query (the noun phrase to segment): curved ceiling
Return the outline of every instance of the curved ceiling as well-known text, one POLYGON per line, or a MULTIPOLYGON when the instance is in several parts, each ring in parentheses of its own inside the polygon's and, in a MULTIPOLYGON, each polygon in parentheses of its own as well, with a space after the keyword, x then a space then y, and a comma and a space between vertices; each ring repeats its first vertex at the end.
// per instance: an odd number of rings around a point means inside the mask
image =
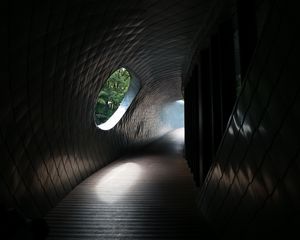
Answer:
POLYGON ((178 1, 170 0, 158 1, 140 0, 120 1, 114 0, 88 1, 84 0, 70 1, 50 1, 21 2, 15 3, 11 1, 8 11, 8 46, 5 50, 7 55, 6 69, 0 92, 1 101, 0 137, 2 158, 1 167, 0 191, 3 195, 3 206, 18 206, 29 215, 37 216, 42 215, 52 207, 76 185, 92 173, 114 159, 129 146, 136 146, 157 136, 160 124, 158 116, 161 108, 164 104, 181 98, 181 84, 186 75, 194 53, 216 21, 223 7, 224 1, 198 0, 178 1), (118 125, 111 131, 102 131, 95 127, 93 118, 95 101, 101 87, 111 72, 121 66, 128 68, 141 82, 142 87, 136 99, 118 125))

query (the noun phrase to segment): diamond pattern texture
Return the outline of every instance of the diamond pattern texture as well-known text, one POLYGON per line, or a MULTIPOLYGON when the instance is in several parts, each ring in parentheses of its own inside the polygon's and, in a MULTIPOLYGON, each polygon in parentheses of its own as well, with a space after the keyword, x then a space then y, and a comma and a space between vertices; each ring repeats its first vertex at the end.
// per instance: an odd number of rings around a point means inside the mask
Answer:
POLYGON ((298 231, 300 211, 299 176, 299 135, 299 122, 300 118, 299 111, 300 106, 299 63, 300 50, 299 45, 300 36, 298 31, 300 23, 297 11, 294 3, 283 1, 274 1, 270 6, 270 13, 265 22, 258 45, 245 81, 245 85, 236 105, 227 130, 220 147, 217 158, 210 171, 200 195, 199 206, 202 212, 219 234, 226 238, 235 236, 239 239, 255 239, 259 233, 266 233, 268 238, 275 235, 285 237, 298 231))
POLYGON ((160 124, 158 115, 163 104, 181 98, 181 84, 197 45, 204 40, 210 29, 216 21, 224 5, 223 1, 191 0, 186 1, 130 0, 125 2, 117 0, 89 1, 84 0, 66 1, 50 1, 9 1, 9 7, 2 13, 7 15, 7 28, 4 29, 8 44, 2 49, 5 56, 5 70, 2 76, 0 92, 0 148, 1 156, 0 179, 1 204, 5 207, 19 207, 27 216, 42 216, 84 179, 122 154, 127 149, 138 146, 157 137, 160 124), (121 65, 127 68, 142 82, 142 87, 136 99, 121 121, 113 130, 106 132, 96 128, 93 119, 94 104, 98 93, 109 74, 121 65))

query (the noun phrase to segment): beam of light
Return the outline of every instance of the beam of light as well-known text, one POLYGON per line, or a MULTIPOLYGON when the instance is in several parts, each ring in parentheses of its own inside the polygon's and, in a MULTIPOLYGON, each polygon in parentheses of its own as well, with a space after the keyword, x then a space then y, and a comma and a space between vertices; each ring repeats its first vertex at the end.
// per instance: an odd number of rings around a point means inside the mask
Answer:
POLYGON ((96 192, 100 200, 106 203, 113 203, 119 200, 127 194, 129 193, 130 189, 135 184, 142 172, 141 168, 138 164, 129 162, 130 163, 124 163, 120 165, 115 167, 102 177, 96 187, 96 192))
POLYGON ((159 131, 160 135, 163 135, 173 130, 184 127, 184 100, 178 100, 173 102, 165 104, 162 108, 162 109, 160 113, 160 120, 162 124, 159 131))
POLYGON ((185 128, 179 128, 174 130, 170 133, 171 140, 172 139, 174 141, 180 142, 184 142, 185 134, 185 128))

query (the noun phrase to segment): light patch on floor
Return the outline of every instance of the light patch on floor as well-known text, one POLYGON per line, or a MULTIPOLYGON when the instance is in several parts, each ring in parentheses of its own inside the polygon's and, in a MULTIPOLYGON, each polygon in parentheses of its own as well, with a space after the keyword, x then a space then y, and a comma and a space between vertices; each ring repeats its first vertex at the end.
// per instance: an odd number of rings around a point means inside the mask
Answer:
POLYGON ((130 163, 125 163, 118 165, 113 168, 102 177, 97 185, 95 189, 100 200, 106 203, 113 203, 119 200, 130 190, 130 188, 134 186, 142 172, 141 168, 138 164, 129 162, 130 163))

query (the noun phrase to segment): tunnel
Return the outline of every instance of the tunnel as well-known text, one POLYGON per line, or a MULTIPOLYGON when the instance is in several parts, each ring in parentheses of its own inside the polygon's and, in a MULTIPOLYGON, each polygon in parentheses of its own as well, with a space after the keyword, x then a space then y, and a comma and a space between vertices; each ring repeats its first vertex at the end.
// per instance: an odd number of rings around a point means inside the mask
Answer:
MULTIPOLYGON (((298 234, 300 223, 300 89, 298 72, 300 52, 300 21, 297 1, 269 0, 126 0, 64 0, 18 1, 12 0, 2 4, 1 52, 3 57, 0 87, 0 217, 1 239, 240 239, 290 239, 298 234), (101 99, 112 75, 116 70, 128 72, 130 83, 124 87, 126 91, 106 122, 98 122, 101 99)), ((105 105, 108 110, 115 103, 111 100, 105 105)))

